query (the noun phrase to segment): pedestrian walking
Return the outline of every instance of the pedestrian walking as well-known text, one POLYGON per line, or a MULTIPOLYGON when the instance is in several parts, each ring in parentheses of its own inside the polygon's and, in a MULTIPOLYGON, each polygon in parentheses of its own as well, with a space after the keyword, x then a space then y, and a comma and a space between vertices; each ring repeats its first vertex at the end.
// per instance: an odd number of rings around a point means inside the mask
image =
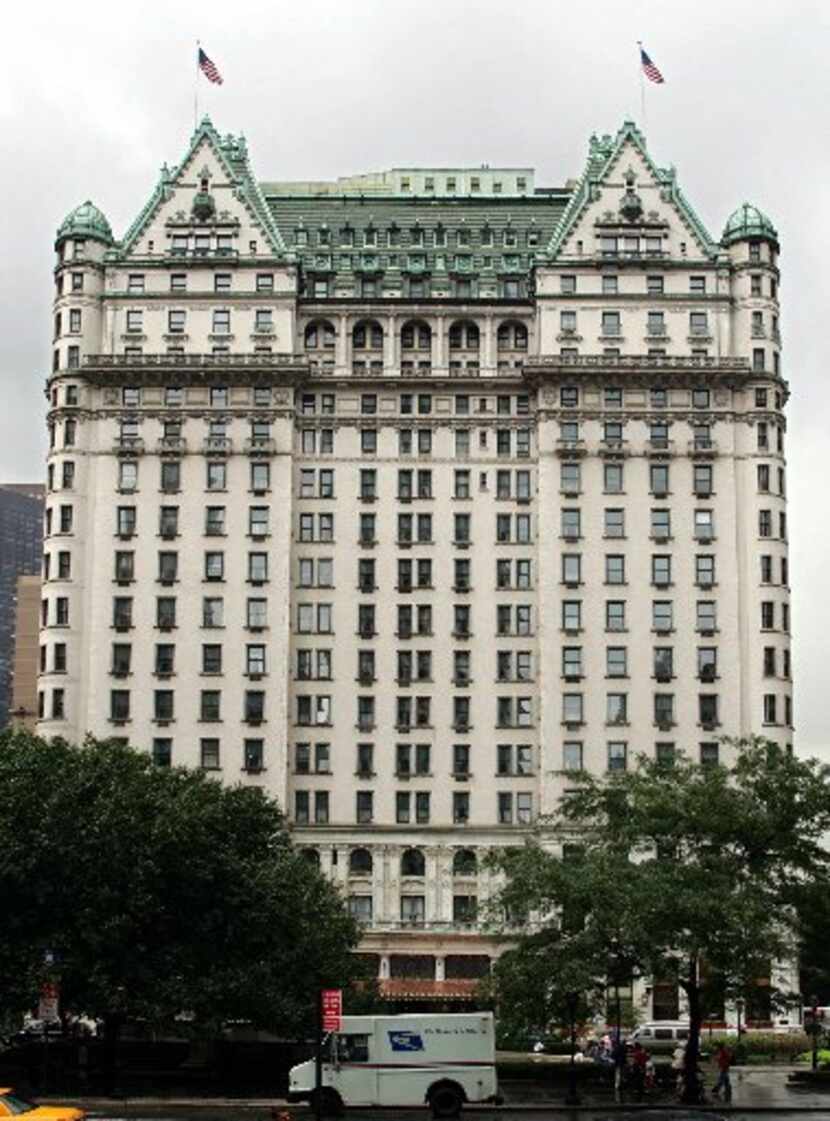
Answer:
POLYGON ((685 1047, 681 1042, 675 1049, 672 1056, 671 1067, 675 1075, 676 1092, 678 1097, 681 1097, 684 1087, 685 1047))
POLYGON ((734 1061, 734 1056, 731 1050, 725 1043, 721 1043, 715 1056, 719 1074, 713 1092, 716 1097, 719 1097, 722 1089, 724 1096, 723 1100, 729 1104, 732 1099, 732 1090, 730 1074, 730 1068, 734 1061))
POLYGON ((625 1079, 625 1074, 628 1057, 626 1045, 618 1034, 614 1041, 611 1054, 614 1070, 614 1083, 615 1099, 618 1103, 621 1099, 621 1095, 625 1079))
POLYGON ((650 1057, 648 1051, 637 1041, 634 1045, 631 1056, 634 1087, 638 1101, 642 1099, 646 1080, 646 1067, 650 1057))

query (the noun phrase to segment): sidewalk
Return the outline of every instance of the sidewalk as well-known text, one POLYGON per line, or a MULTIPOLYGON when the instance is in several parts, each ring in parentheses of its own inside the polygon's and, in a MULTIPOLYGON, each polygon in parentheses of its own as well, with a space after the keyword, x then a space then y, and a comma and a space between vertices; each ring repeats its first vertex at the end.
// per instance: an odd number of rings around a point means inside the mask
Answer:
MULTIPOLYGON (((718 1114, 744 1114, 773 1115, 799 1113, 830 1115, 830 1094, 788 1084, 789 1073, 797 1067, 777 1065, 768 1067, 732 1068, 733 1099, 730 1106, 713 1098, 697 1111, 718 1114)), ((287 1108, 293 1114, 308 1115, 307 1107, 289 1106, 282 1099, 258 1097, 200 1097, 170 1096, 57 1098, 49 1095, 49 1103, 70 1101, 93 1113, 109 1116, 116 1110, 120 1116, 127 1112, 135 1118, 144 1114, 163 1115, 166 1111, 204 1116, 213 1111, 218 1114, 228 1110, 252 1112, 267 1120, 273 1107, 287 1108)), ((482 1106, 466 1106, 465 1112, 478 1115, 549 1114, 558 1115, 649 1113, 658 1112, 688 1115, 687 1110, 670 1099, 643 1102, 625 1101, 616 1104, 610 1094, 581 1092, 582 1104, 568 1107, 564 1101, 564 1091, 556 1098, 545 1096, 545 1087, 526 1085, 521 1089, 508 1081, 503 1088, 506 1099, 502 1107, 482 1106)), ((713 1081, 711 1075, 705 1083, 710 1092, 713 1081)), ((382 1114, 398 1113, 394 1110, 376 1110, 382 1114)))

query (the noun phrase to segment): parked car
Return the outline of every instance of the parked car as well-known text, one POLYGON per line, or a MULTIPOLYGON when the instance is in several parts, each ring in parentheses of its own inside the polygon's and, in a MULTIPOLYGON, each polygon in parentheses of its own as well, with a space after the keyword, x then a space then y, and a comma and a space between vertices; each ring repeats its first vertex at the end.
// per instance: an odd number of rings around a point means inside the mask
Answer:
POLYGON ((45 1034, 49 1039, 60 1038, 63 1033, 63 1024, 59 1021, 46 1021, 30 1017, 24 1020, 23 1027, 11 1037, 11 1044, 23 1044, 43 1039, 45 1034))
POLYGON ((638 1042, 649 1051, 655 1053, 672 1053, 679 1043, 685 1044, 689 1035, 689 1021, 679 1021, 652 1021, 641 1025, 632 1032, 628 1042, 633 1044, 638 1042))
POLYGON ((14 1094, 13 1089, 0 1087, 0 1119, 11 1117, 20 1118, 24 1121, 82 1121, 86 1116, 85 1111, 75 1107, 59 1105, 39 1105, 14 1094))

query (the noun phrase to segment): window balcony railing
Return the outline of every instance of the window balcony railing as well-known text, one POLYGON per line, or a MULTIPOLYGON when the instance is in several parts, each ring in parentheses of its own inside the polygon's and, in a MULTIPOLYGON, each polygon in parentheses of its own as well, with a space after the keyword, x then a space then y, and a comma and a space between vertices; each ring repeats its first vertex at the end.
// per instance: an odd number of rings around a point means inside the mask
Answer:
POLYGON ((161 436, 158 442, 158 450, 161 452, 182 452, 186 451, 186 439, 180 436, 161 436))
POLYGON ((276 441, 271 437, 251 437, 245 441, 245 449, 247 454, 252 455, 273 455, 276 451, 276 441))
POLYGON ((716 441, 709 437, 696 437, 689 442, 688 449, 690 454, 706 457, 716 454, 718 449, 716 441))
POLYGON ((127 452, 135 454, 141 454, 144 450, 144 439, 139 436, 123 436, 117 436, 114 440, 114 450, 120 452, 127 452))
POLYGON ((206 436, 203 441, 203 451, 210 453, 219 453, 226 454, 231 451, 231 441, 229 437, 225 436, 206 436))

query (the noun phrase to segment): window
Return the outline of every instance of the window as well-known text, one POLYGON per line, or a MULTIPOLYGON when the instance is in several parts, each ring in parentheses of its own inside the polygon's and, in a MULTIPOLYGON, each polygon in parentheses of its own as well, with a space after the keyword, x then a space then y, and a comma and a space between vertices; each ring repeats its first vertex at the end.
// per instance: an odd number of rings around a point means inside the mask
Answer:
POLYGON ((618 336, 621 334, 620 313, 615 311, 603 311, 601 315, 601 336, 618 336))
POLYGON ((563 508, 561 512, 561 534, 564 539, 577 540, 581 535, 581 513, 579 509, 563 508))
POLYGON ((704 312, 690 312, 689 319, 689 334, 693 336, 708 337, 709 333, 708 317, 708 313, 704 312))
MULTIPOLYGON (((664 279, 662 275, 648 275, 646 279, 646 289, 648 294, 653 295, 662 295, 664 292, 664 279)), ((662 317, 662 313, 658 313, 662 317)))
POLYGON ((704 742, 699 744, 700 760, 701 766, 718 766, 720 761, 719 756, 719 744, 716 742, 704 742))
POLYGON ((562 582, 568 586, 575 586, 581 583, 581 554, 563 554, 561 558, 562 572, 562 582))
POLYGON ((716 605, 714 601, 702 601, 698 600, 696 604, 696 629, 702 634, 713 634, 717 628, 716 605))
POLYGON ((719 725, 718 710, 718 696, 711 694, 700 694, 698 699, 699 703, 699 722, 705 728, 711 728, 719 725))
POLYGON ((603 530, 605 538, 621 538, 625 537, 625 510, 616 508, 608 508, 604 510, 604 526, 603 530))
POLYGON ((566 646, 562 650, 562 674, 566 681, 580 680, 583 674, 582 655, 582 648, 566 646))
POLYGON ((651 562, 651 581, 654 586, 661 587, 668 587, 671 583, 671 555, 652 555, 651 562))
POLYGON ((566 724, 583 724, 583 695, 580 693, 564 693, 562 698, 563 704, 563 722, 566 724))
POLYGON ((654 721, 662 731, 670 727, 675 724, 674 705, 674 695, 666 693, 656 693, 654 696, 654 721))
POLYGON ((696 555, 695 560, 695 581, 698 586, 703 587, 712 587, 715 583, 715 557, 712 555, 696 555))
POLYGON ((656 681, 661 682, 671 681, 674 675, 673 651, 673 647, 655 647, 653 651, 653 674, 656 681))
POLYGON ((261 739, 245 739, 243 747, 243 769, 249 773, 258 773, 263 770, 264 760, 264 741, 261 739))
POLYGON ((627 744, 624 742, 615 741, 607 743, 607 767, 608 771, 623 771, 627 769, 627 744))
POLYGON ((672 601, 655 600, 652 605, 652 626, 655 631, 660 632, 667 632, 673 630, 673 606, 672 601))
POLYGON ((230 309, 214 309, 212 316, 212 334, 227 335, 230 333, 230 309))
POLYGON ((621 555, 606 555, 605 560, 605 580, 606 584, 625 584, 625 557, 621 555))
POLYGON ((627 647, 606 647, 606 675, 609 677, 622 678, 627 677, 627 647))
POLYGON ((716 680, 717 676, 717 647, 697 647, 697 669, 699 680, 711 682, 716 680))
POLYGON ((603 467, 604 493, 619 493, 623 492, 623 468, 622 464, 614 463, 605 463, 603 467))
POLYGON ((606 723, 616 725, 626 724, 628 719, 627 714, 627 694, 623 693, 606 693, 606 723))
POLYGON ((710 496, 713 492, 713 469, 711 465, 705 465, 695 464, 693 468, 693 490, 694 494, 701 497, 710 496))

